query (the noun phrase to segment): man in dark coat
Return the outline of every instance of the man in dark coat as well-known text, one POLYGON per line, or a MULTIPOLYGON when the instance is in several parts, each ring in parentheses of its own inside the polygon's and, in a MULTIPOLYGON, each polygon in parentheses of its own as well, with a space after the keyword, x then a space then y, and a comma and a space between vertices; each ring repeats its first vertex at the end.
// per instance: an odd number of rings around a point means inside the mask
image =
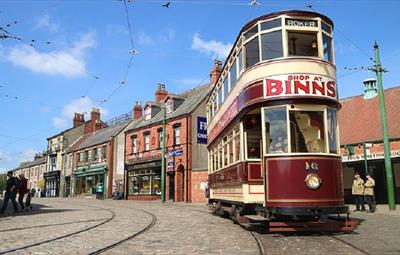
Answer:
POLYGON ((6 183, 6 190, 2 207, 0 210, 0 214, 3 214, 6 210, 8 205, 9 199, 12 202, 15 214, 17 211, 18 213, 18 208, 16 200, 15 201, 18 188, 18 182, 17 178, 13 176, 13 172, 12 171, 8 171, 7 174, 8 179, 6 183))

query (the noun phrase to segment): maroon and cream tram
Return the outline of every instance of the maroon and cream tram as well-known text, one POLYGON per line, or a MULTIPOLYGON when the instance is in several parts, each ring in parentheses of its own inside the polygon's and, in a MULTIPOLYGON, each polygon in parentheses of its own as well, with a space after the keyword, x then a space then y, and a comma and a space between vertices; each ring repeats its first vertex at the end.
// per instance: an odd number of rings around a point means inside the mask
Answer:
POLYGON ((243 27, 226 61, 213 91, 207 103, 208 125, 209 179, 210 199, 214 212, 228 212, 234 220, 244 215, 262 215, 264 219, 323 220, 330 214, 348 214, 348 207, 344 205, 341 162, 339 147, 337 115, 340 105, 338 100, 332 36, 333 22, 327 17, 318 13, 294 10, 272 13, 254 19, 243 27))

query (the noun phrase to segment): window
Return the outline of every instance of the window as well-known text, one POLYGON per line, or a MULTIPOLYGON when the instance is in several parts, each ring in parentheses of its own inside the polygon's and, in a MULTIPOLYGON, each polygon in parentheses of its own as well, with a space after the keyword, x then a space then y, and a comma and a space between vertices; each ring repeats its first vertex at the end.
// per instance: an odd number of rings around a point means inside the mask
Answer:
POLYGON ((88 162, 89 160, 89 151, 86 150, 85 153, 85 161, 88 162))
POLYGON ((169 98, 166 102, 166 110, 167 114, 172 113, 174 110, 174 102, 172 98, 169 98))
POLYGON ((332 31, 331 27, 324 22, 321 22, 321 26, 322 30, 323 30, 329 34, 333 33, 332 32, 332 31))
POLYGON ((162 128, 159 128, 158 131, 158 148, 161 148, 162 146, 162 137, 163 131, 162 133, 162 128))
POLYGON ((78 162, 82 162, 83 160, 83 153, 78 153, 78 162))
POLYGON ((240 137, 240 128, 238 125, 234 130, 234 135, 233 139, 234 147, 234 162, 240 161, 241 159, 240 146, 241 148, 240 137))
POLYGON ((296 56, 313 56, 317 57, 318 55, 317 33, 308 33, 292 32, 288 32, 288 41, 289 55, 296 56))
POLYGON ((218 110, 221 106, 223 101, 222 88, 219 88, 218 91, 218 110))
POLYGON ((94 148, 92 152, 92 156, 93 160, 97 160, 98 158, 97 152, 97 148, 94 148))
POLYGON ((145 108, 144 114, 145 116, 145 120, 150 120, 151 118, 151 107, 149 106, 145 108))
POLYGON ((218 109, 218 104, 217 95, 215 95, 212 106, 213 107, 212 112, 213 116, 214 116, 218 109))
POLYGON ((237 71, 236 60, 235 60, 232 65, 230 71, 230 90, 231 90, 235 87, 237 79, 237 71))
POLYGON ((258 27, 257 25, 255 26, 247 32, 244 34, 245 40, 249 39, 249 38, 258 33, 258 27))
POLYGON ((135 136, 131 136, 131 145, 132 153, 137 153, 137 139, 136 134, 135 136))
POLYGON ((260 157, 260 142, 262 141, 261 122, 261 114, 260 113, 256 114, 247 115, 244 120, 244 131, 246 135, 247 149, 247 158, 252 159, 259 159, 260 157))
POLYGON ((227 166, 229 164, 228 161, 229 153, 228 148, 227 137, 224 137, 223 142, 223 162, 224 166, 227 166))
POLYGON ((105 144, 102 149, 103 154, 102 157, 103 160, 106 160, 107 152, 107 148, 105 144))
POLYGON ((324 129, 324 112, 320 111, 289 111, 290 121, 291 150, 291 152, 311 152, 315 153, 326 152, 325 146, 324 129))
POLYGON ((327 108, 327 119, 328 135, 329 153, 331 153, 338 154, 337 141, 337 125, 336 110, 329 108, 327 108))
POLYGON ((268 60, 276 58, 283 57, 283 49, 282 36, 282 32, 283 31, 280 30, 276 31, 264 34, 261 35, 262 59, 263 60, 268 60))
POLYGON ((279 18, 277 19, 271 20, 261 23, 261 30, 266 30, 281 26, 281 19, 279 18))
POLYGON ((332 39, 328 36, 323 33, 322 34, 323 42, 323 46, 324 60, 331 62, 333 62, 332 53, 332 39))
POLYGON ((278 108, 271 108, 265 110, 265 115, 266 149, 266 153, 288 153, 288 144, 286 107, 280 107, 278 108))
POLYGON ((225 101, 229 93, 229 86, 228 81, 229 83, 228 77, 226 77, 223 84, 224 94, 224 100, 222 101, 225 101))
POLYGON ((129 195, 160 195, 161 193, 161 178, 160 173, 158 173, 152 170, 137 170, 130 172, 129 181, 129 189, 128 191, 129 195))
POLYGON ((244 45, 246 46, 245 47, 246 53, 245 52, 246 59, 245 57, 246 63, 246 68, 250 67, 259 62, 259 42, 258 37, 256 37, 244 45))
POLYGON ((174 127, 174 145, 176 145, 180 144, 180 127, 174 127))
POLYGON ((240 50, 238 57, 239 73, 240 74, 243 70, 243 57, 242 50, 240 50))
POLYGON ((145 151, 149 151, 150 149, 150 135, 151 134, 148 133, 144 134, 144 149, 145 151))

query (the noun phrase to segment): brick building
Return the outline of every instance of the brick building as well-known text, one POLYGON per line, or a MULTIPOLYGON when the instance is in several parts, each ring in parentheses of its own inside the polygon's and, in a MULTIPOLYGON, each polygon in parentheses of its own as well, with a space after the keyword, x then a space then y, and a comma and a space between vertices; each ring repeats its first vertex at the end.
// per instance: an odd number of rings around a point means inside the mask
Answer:
MULTIPOLYGON (((144 110, 144 116, 139 119, 132 128, 125 132, 125 195, 127 199, 136 200, 150 200, 159 199, 161 195, 161 170, 162 122, 164 114, 163 107, 165 107, 166 128, 165 133, 166 159, 166 199, 178 202, 205 202, 204 183, 208 179, 207 166, 207 160, 206 139, 201 139, 201 128, 205 129, 206 113, 205 103, 212 89, 212 85, 203 85, 180 94, 173 94, 168 92, 163 84, 159 84, 155 93, 155 101, 146 103, 143 109, 139 106, 134 107, 134 114, 141 116, 144 110)), ((211 72, 211 84, 214 84, 220 72, 221 67, 218 63, 211 72)))
MULTIPOLYGON (((340 131, 341 148, 343 167, 343 175, 346 201, 351 203, 351 189, 353 177, 355 171, 359 172, 364 180, 367 172, 373 175, 376 182, 375 190, 377 203, 387 203, 386 178, 384 160, 384 151, 382 139, 381 119, 379 107, 379 99, 376 97, 370 100, 366 100, 361 96, 356 96, 341 100, 342 107, 338 114, 340 131)), ((387 118, 388 130, 390 142, 391 155, 396 191, 397 203, 400 202, 400 113, 399 109, 400 87, 395 87, 384 91, 387 118)))

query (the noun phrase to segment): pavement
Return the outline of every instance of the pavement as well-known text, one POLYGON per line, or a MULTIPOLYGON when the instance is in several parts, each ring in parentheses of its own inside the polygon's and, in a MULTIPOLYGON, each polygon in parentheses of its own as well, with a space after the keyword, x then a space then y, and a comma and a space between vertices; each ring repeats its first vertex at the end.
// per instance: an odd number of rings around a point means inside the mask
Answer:
MULTIPOLYGON (((90 254, 100 249, 114 245, 111 249, 105 250, 102 254, 238 254, 251 255, 260 254, 259 248, 252 232, 246 230, 226 219, 211 215, 205 205, 168 202, 162 205, 159 201, 147 202, 84 199, 36 198, 33 202, 33 210, 14 214, 10 207, 5 215, 0 216, 0 254, 90 254), (146 227, 151 227, 145 232, 133 236, 146 227), (116 245, 118 241, 126 239, 132 238, 116 245)), ((292 234, 288 235, 274 234, 255 234, 267 254, 390 254, 400 254, 400 243, 397 239, 400 235, 400 207, 395 211, 389 211, 385 205, 378 205, 376 213, 355 212, 351 216, 360 220, 360 224, 354 233, 330 235, 323 234, 311 235, 292 234)))

